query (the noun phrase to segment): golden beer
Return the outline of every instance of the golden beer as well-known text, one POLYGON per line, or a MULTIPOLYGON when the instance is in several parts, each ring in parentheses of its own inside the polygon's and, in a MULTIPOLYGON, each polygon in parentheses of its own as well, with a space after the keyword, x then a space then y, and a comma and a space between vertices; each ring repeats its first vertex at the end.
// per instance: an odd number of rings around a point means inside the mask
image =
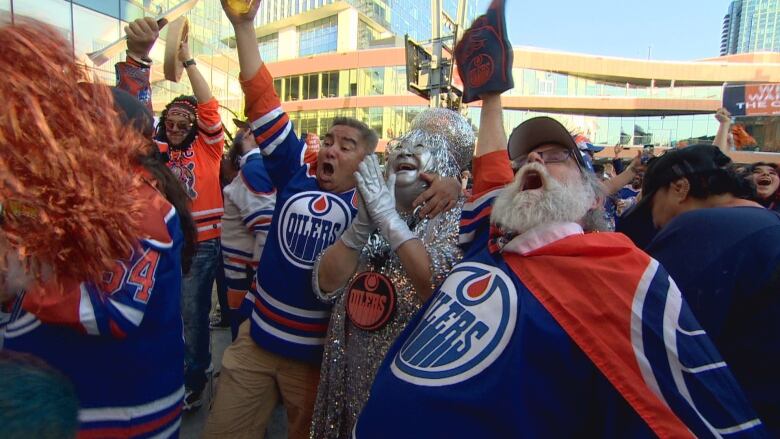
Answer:
POLYGON ((250 8, 250 0, 228 0, 227 3, 230 9, 236 13, 241 14, 247 13, 250 8))

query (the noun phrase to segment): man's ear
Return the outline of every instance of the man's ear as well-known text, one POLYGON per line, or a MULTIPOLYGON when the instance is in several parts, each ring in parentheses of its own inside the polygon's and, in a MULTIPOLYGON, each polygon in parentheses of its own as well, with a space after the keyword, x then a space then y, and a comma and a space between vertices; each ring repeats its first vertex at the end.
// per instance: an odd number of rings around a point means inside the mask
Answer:
POLYGON ((676 181, 675 181, 670 184, 669 189, 670 194, 674 197, 674 200, 680 203, 687 199, 688 195, 690 191, 690 181, 686 178, 682 178, 676 181))

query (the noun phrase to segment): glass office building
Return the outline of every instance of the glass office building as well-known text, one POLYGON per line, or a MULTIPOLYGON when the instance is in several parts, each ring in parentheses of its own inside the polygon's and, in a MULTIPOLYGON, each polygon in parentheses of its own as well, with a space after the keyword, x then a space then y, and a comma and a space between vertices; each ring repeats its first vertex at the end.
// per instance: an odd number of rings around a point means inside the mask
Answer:
MULTIPOLYGON (((0 0, 0 19, 7 22, 30 17, 50 24, 62 34, 76 53, 82 55, 104 48, 124 35, 124 27, 132 20, 145 16, 156 16, 182 2, 178 0, 0 0)), ((227 109, 239 110, 243 104, 243 98, 238 78, 238 60, 227 55, 235 51, 228 46, 227 41, 232 34, 232 30, 220 7, 220 1, 199 1, 187 15, 190 25, 189 35, 192 55, 197 59, 199 68, 211 86, 214 95, 225 108, 222 112, 223 119, 231 127, 232 114, 227 109)), ((163 79, 161 71, 164 51, 165 29, 150 55, 154 62, 152 78, 154 110, 159 112, 174 96, 193 93, 185 76, 178 84, 163 79)), ((124 59, 124 51, 104 64, 93 68, 100 79, 111 86, 115 84, 114 64, 124 59)))
POLYGON ((730 5, 728 12, 724 19, 723 33, 721 40, 721 55, 767 51, 780 52, 780 0, 733 0, 730 5))
MULTIPOLYGON (((324 134, 336 116, 352 116, 365 121, 381 135, 380 147, 406 130, 413 117, 429 105, 427 101, 407 91, 403 34, 407 32, 420 41, 430 37, 430 2, 401 0, 263 0, 255 23, 259 50, 274 78, 275 88, 298 132, 324 134)), ((615 58, 514 47, 514 88, 504 94, 505 122, 508 131, 527 118, 545 114, 560 119, 570 130, 582 133, 598 144, 671 146, 713 139, 718 125, 713 115, 721 103, 724 82, 780 82, 780 53, 728 55, 715 61, 671 62, 615 58)), ((143 15, 156 16, 182 0, 0 0, 0 19, 30 16, 46 22, 58 29, 78 53, 96 51, 120 37, 127 22, 143 15)), ((222 13, 219 0, 200 0, 188 14, 194 55, 215 96, 226 107, 242 115, 243 98, 238 78, 239 69, 230 25, 222 13)), ((161 71, 164 40, 157 43, 151 57, 155 60, 152 77, 154 106, 158 112, 175 95, 191 93, 187 79, 175 84, 164 79, 161 71)), ((780 127, 751 132, 764 150, 780 152, 780 127)), ((96 69, 104 82, 114 83, 113 65, 122 55, 96 69)), ((463 111, 477 126, 480 108, 478 101, 463 111)), ((441 0, 448 16, 456 18, 456 0, 441 0)), ((466 2, 466 23, 476 16, 476 1, 466 2)), ((232 129, 232 114, 225 108, 222 119, 232 129)), ((763 7, 780 0, 762 0, 763 7)))

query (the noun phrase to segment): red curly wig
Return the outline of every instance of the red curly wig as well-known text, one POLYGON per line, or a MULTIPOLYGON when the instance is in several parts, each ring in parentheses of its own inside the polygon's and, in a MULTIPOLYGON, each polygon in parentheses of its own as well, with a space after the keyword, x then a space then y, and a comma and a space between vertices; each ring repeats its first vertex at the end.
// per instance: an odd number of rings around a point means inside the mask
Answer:
POLYGON ((0 101, 6 106, 0 114, 0 199, 4 206, 0 236, 16 249, 25 262, 28 271, 36 272, 41 263, 51 267, 56 279, 68 278, 83 281, 98 281, 115 260, 127 257, 136 240, 143 202, 138 195, 140 177, 133 170, 135 159, 148 142, 129 125, 123 126, 114 109, 109 87, 80 87, 79 82, 92 80, 84 66, 77 63, 69 43, 53 28, 35 21, 17 21, 17 25, 0 27, 0 101))

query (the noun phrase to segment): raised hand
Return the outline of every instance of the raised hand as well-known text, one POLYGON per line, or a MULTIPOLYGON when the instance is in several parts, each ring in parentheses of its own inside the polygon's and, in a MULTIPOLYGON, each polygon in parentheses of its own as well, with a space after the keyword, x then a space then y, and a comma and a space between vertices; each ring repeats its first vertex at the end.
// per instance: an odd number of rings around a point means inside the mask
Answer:
POLYGON ((721 108, 716 111, 715 117, 721 124, 726 123, 731 123, 731 115, 729 111, 725 108, 721 108))
POLYGON ((188 38, 181 42, 178 53, 178 57, 179 61, 184 62, 189 60, 192 59, 190 52, 188 40, 188 38))
POLYGON ((255 16, 260 6, 261 0, 221 0, 222 7, 229 21, 235 26, 248 23, 252 24, 255 16))
POLYGON ((154 44, 159 36, 160 27, 154 18, 150 17, 144 17, 135 20, 125 27, 125 32, 127 36, 127 50, 132 55, 142 59, 147 58, 154 44))
POLYGON ((422 173, 419 178, 429 183, 429 188, 417 197, 413 203, 413 208, 425 204, 420 210, 418 214, 421 218, 432 218, 443 212, 450 210, 455 206, 460 195, 462 186, 455 178, 442 178, 436 175, 422 173))
POLYGON ((395 174, 391 175, 385 184, 382 172, 375 154, 370 154, 359 164, 358 171, 354 175, 357 181, 357 186, 366 204, 369 215, 382 234, 388 241, 392 249, 395 250, 406 241, 415 237, 406 223, 402 220, 395 207, 395 174))
POLYGON ((367 243, 369 235, 377 228, 372 221, 367 209, 366 202, 358 190, 358 212, 356 217, 349 227, 341 236, 342 242, 348 247, 354 250, 360 250, 367 243))

